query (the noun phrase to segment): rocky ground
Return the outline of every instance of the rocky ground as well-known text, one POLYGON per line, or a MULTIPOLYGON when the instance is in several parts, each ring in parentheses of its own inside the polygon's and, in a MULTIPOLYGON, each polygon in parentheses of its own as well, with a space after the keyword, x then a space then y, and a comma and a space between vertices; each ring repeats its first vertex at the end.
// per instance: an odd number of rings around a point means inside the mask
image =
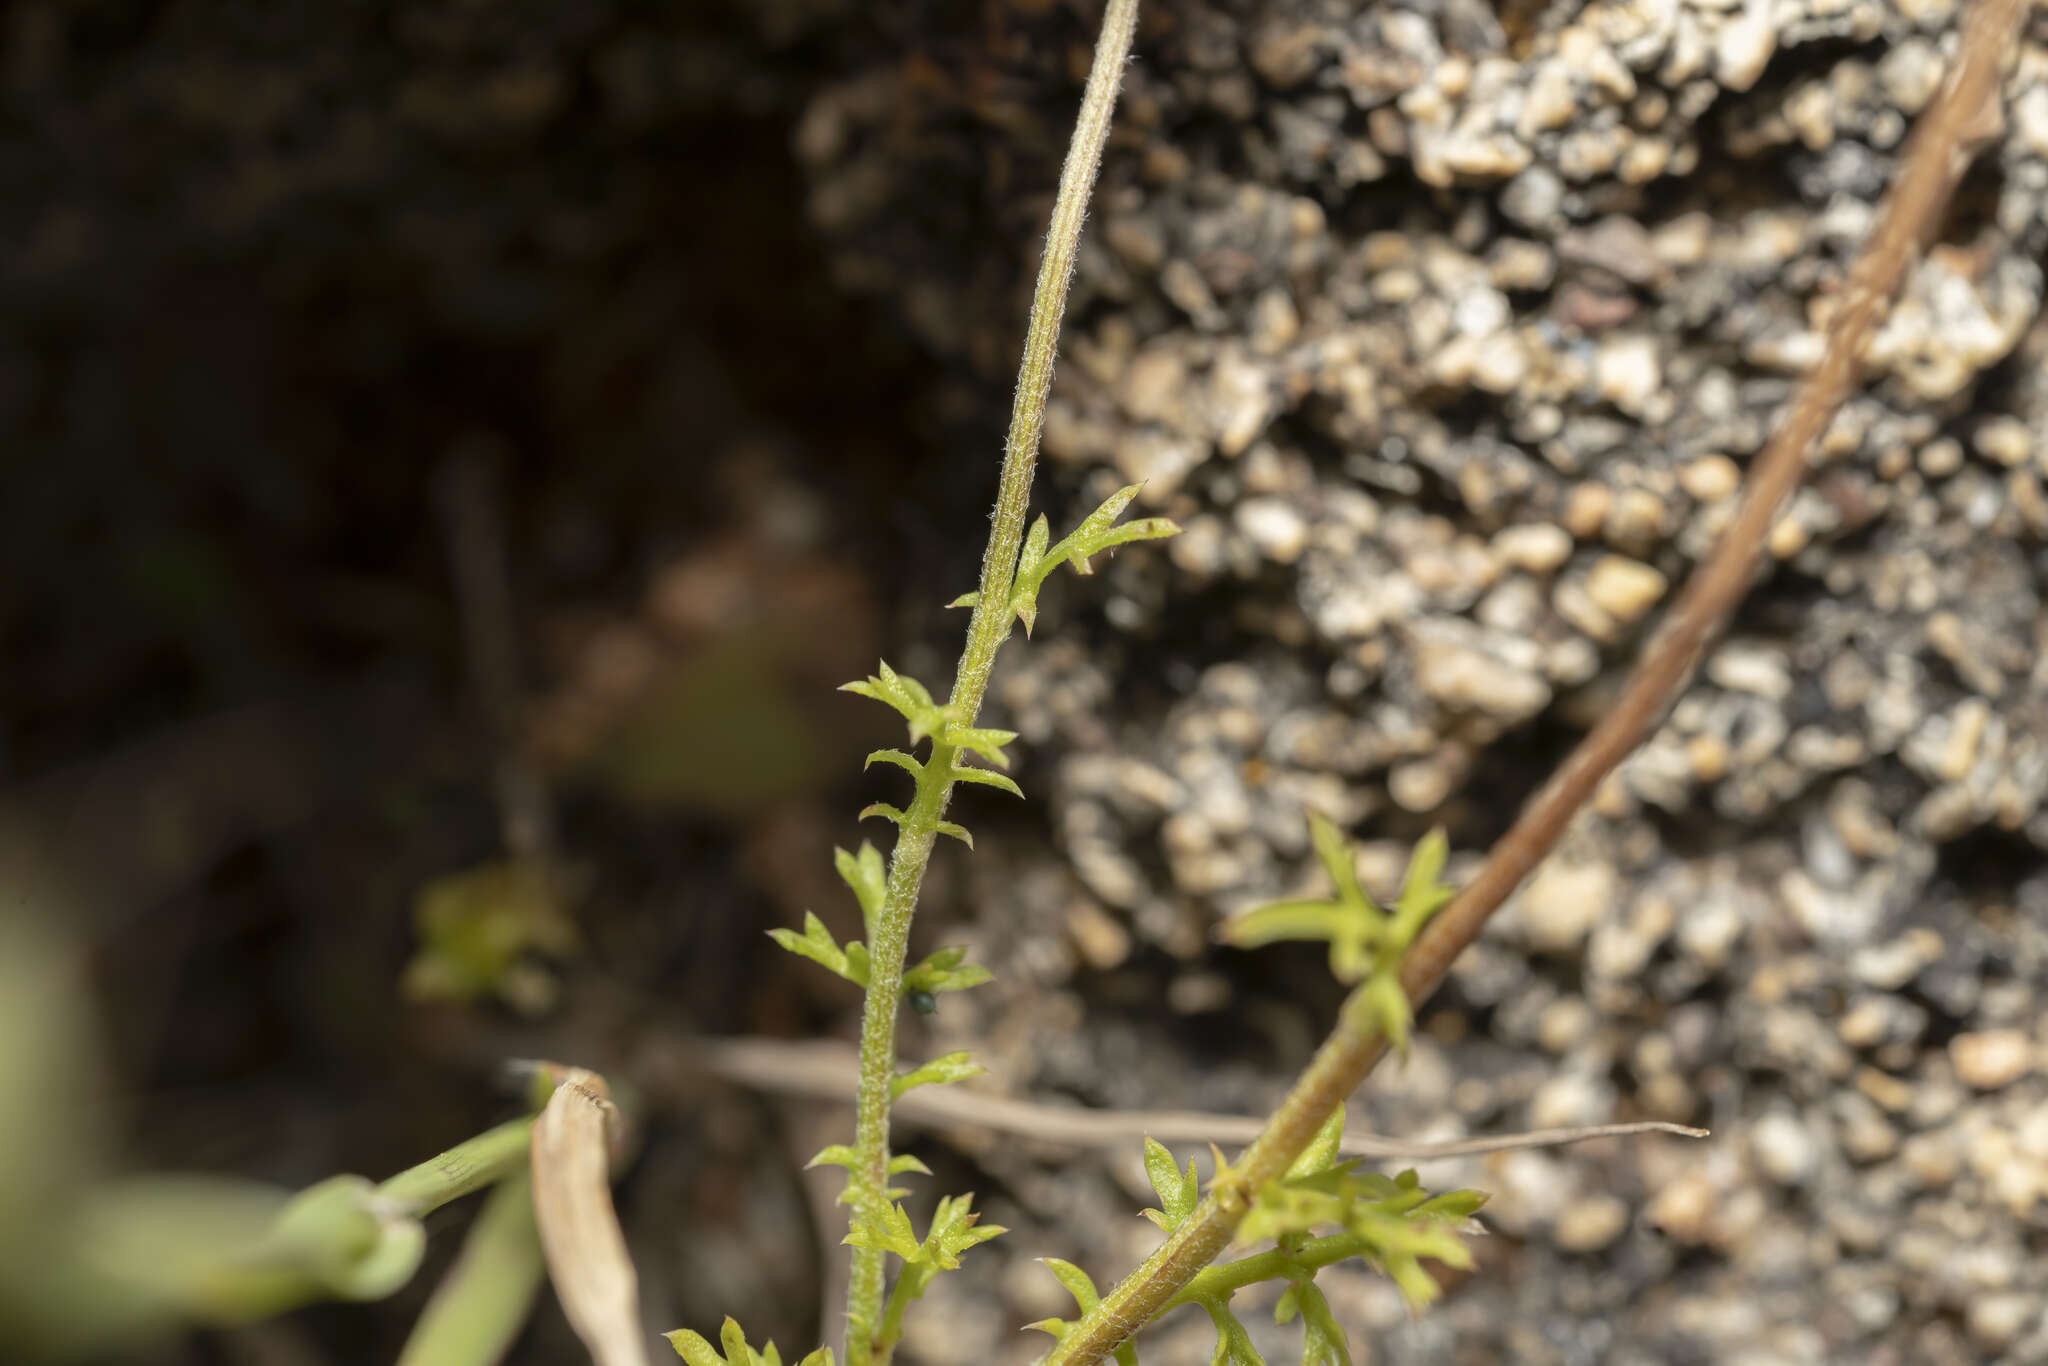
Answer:
MULTIPOLYGON (((1817 356, 1817 324, 1954 42, 1954 5, 1817 0, 1489 7, 1446 4, 1159 4, 1147 14, 1085 253, 1045 440, 1054 505, 1077 509, 1126 481, 1187 530, 1164 549, 1126 551, 1007 659, 994 698, 1033 753, 1025 786, 1052 804, 1052 868, 977 880, 984 955, 1034 971, 947 1019, 944 1040, 991 1052, 1006 1083, 1105 1103, 1251 1105, 1270 1099, 1328 1012, 1301 1019, 1207 945, 1220 916, 1304 885, 1306 804, 1365 834, 1383 887, 1422 828, 1444 823, 1467 866, 1618 685, 1659 606, 1710 545, 1795 376, 1817 356), (1179 1066, 1188 1034, 1238 1037, 1230 1064, 1179 1066)), ((2041 593, 2048 580, 2048 324, 2041 311, 2048 183, 2048 35, 2039 18, 2007 84, 2011 120, 1868 354, 1872 380, 1829 433, 1818 472, 1771 536, 1773 566, 1692 688, 1455 972, 1414 1061, 1369 1083, 1362 1110, 1381 1131, 1445 1135, 1647 1116, 1712 1126, 1709 1142, 1639 1141, 1437 1165, 1431 1180, 1489 1187, 1498 1246, 1442 1309, 1408 1323, 1387 1286, 1359 1283, 1351 1303, 1377 1361, 2048 1361, 2048 1029, 2048 684, 2041 593)), ((1016 90, 1072 79, 1085 25, 1019 5, 983 33, 982 68, 882 66, 813 100, 798 142, 842 280, 885 294, 941 353, 993 350, 979 281, 933 278, 905 203, 934 195, 926 170, 962 137, 994 157, 1040 136, 1016 90)), ((1027 1162, 997 1206, 1013 1254, 1099 1236, 1090 1269, 1127 1267, 1148 1230, 1110 1221, 1027 1162)), ((1023 1359, 985 1305, 947 1321, 1000 1360, 1023 1359)), ((1021 1273, 1003 1278, 1012 1319, 1052 1312, 1057 1297, 1021 1273)), ((1194 1359, 1205 1325, 1161 1343, 1160 1359, 1194 1359)))

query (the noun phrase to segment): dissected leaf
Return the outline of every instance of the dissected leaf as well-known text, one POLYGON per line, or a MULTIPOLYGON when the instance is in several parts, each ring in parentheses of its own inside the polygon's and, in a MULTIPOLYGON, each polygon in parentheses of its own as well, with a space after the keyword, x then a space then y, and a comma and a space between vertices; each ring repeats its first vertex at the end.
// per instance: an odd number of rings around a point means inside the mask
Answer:
POLYGON ((911 1261, 913 1265, 942 1270, 956 1269, 964 1252, 1007 1231, 1003 1226, 982 1224, 972 1208, 972 1193, 954 1197, 942 1197, 937 1204, 929 1231, 911 1261))
POLYGON ((1038 593, 1046 578, 1062 563, 1070 563, 1078 574, 1092 574, 1091 557, 1121 544, 1176 535, 1180 528, 1167 518, 1147 518, 1119 526, 1114 523, 1137 494, 1141 485, 1130 485, 1111 495, 1064 539, 1048 548, 1049 525, 1043 515, 1034 522, 1021 552, 1011 592, 1010 609, 1029 635, 1035 625, 1038 593))
POLYGON ((885 662, 880 662, 876 676, 842 685, 841 689, 882 702, 898 711, 907 720, 911 740, 913 744, 939 732, 944 724, 944 709, 935 703, 929 691, 915 679, 897 673, 885 662))
POLYGON ((865 946, 858 941, 852 941, 843 949, 815 913, 806 911, 803 935, 785 928, 770 929, 767 933, 779 946, 792 953, 815 962, 856 985, 865 987, 868 980, 868 962, 865 946))

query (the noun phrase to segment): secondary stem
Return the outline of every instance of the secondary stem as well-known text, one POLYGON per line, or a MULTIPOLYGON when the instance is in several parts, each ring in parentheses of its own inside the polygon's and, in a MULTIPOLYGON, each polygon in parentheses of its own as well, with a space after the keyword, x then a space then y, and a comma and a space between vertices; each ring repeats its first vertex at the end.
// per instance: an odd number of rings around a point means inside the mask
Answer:
MULTIPOLYGON (((1846 276, 1827 327, 1824 355, 1797 390, 1786 422, 1753 465, 1738 513, 1708 560, 1697 569, 1613 706, 1527 806, 1472 881, 1429 925, 1404 960, 1402 986, 1412 1004, 1420 1006, 1506 898, 1541 859, 1601 781, 1642 741, 1686 683, 1711 640, 1747 591, 1771 527, 1804 474, 1806 455, 1855 386, 1859 354, 1896 292, 1913 254, 1939 224, 1976 147, 2001 127, 1998 72, 2003 55, 2014 49, 2027 0, 1979 0, 1967 16, 1956 66, 1919 121, 1869 237, 1846 276)), ((1085 1366, 1098 1361, 1160 1312, 1229 1243, 1244 1212, 1241 1194, 1284 1174, 1330 1113, 1356 1088, 1386 1050, 1386 1041, 1354 1020, 1355 997, 1263 1132, 1233 1169, 1241 1176, 1228 1193, 1211 1193, 1138 1270, 1123 1279, 1043 1360, 1042 1366, 1085 1366)))
POLYGON ((509 1121, 388 1179, 379 1185, 376 1193, 411 1217, 418 1217, 495 1182, 528 1163, 532 1122, 531 1116, 509 1121))
MULTIPOLYGON (((1135 28, 1138 0, 1108 0, 1080 112, 1061 178, 1034 296, 978 599, 946 712, 952 725, 973 726, 997 655, 1012 626, 1011 594, 1064 308, 1082 224, 1135 28)), ((883 904, 869 944, 870 974, 863 1007, 854 1163, 848 1176, 854 1218, 877 1220, 886 1208, 890 1087, 896 1068, 895 1030, 909 932, 926 866, 950 795, 955 751, 940 734, 900 827, 883 904)), ((894 1347, 894 1333, 883 1333, 884 1252, 855 1247, 849 1281, 846 1355, 850 1366, 885 1366, 894 1347)))

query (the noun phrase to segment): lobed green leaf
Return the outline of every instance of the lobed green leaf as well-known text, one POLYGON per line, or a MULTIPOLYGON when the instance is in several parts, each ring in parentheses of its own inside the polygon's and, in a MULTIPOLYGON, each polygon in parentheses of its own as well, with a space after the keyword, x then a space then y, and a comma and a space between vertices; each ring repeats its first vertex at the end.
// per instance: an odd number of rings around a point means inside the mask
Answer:
POLYGON ((877 675, 843 685, 840 689, 881 702, 898 711, 907 721, 912 744, 938 733, 945 723, 944 710, 933 699, 929 691, 915 679, 896 673, 885 661, 879 663, 877 675))
POLYGON ((852 941, 843 949, 833 938, 821 920, 812 912, 806 911, 803 935, 785 928, 768 930, 769 937, 787 951, 815 962, 856 985, 866 987, 869 977, 867 952, 861 941, 852 941))

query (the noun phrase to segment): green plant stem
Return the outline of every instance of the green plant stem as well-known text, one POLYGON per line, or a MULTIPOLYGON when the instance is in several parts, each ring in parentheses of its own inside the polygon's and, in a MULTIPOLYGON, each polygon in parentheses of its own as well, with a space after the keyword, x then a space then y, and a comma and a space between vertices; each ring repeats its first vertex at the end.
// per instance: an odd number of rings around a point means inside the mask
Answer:
POLYGON ((1276 1247, 1226 1264, 1207 1266, 1163 1307, 1162 1312, 1204 1300, 1226 1300, 1238 1290, 1261 1283, 1310 1275, 1323 1268, 1365 1253, 1372 1245, 1371 1240, 1355 1234, 1343 1233, 1305 1240, 1293 1253, 1276 1247))
POLYGON ((542 1278, 543 1260, 535 1221, 530 1178, 525 1172, 514 1172, 496 1185, 477 1215, 458 1256, 422 1312, 398 1360, 398 1366, 487 1366, 502 1359, 521 1329, 531 1309, 542 1278))
POLYGON ((414 1218, 489 1185, 527 1163, 533 1120, 529 1117, 509 1121, 380 1183, 376 1194, 414 1218))
MULTIPOLYGON (((973 726, 997 655, 1013 621, 1011 597, 1062 318, 1084 214, 1093 187, 1136 23, 1137 0, 1108 0, 1077 124, 1062 173, 1034 296, 979 592, 947 710, 953 725, 973 726)), ((849 1171, 848 1193, 855 1219, 878 1220, 887 1208, 888 1124, 904 961, 918 894, 953 783, 954 747, 937 735, 893 848, 886 897, 870 939, 870 974, 862 1016, 854 1162, 849 1171)), ((884 1252, 856 1246, 849 1279, 846 1355, 849 1366, 883 1366, 890 1358, 895 1338, 883 1332, 884 1252)))
MULTIPOLYGON (((2002 126, 1998 72, 2002 56, 2013 49, 2028 8, 2024 0, 1976 0, 1964 20, 1958 56, 1940 92, 1922 113, 1871 231, 1837 294, 1821 362, 1800 382, 1783 425, 1753 463, 1738 512, 1709 558, 1698 567, 1613 705, 1524 809, 1476 876, 1428 926, 1404 959, 1401 984, 1412 1006, 1420 1006, 1492 914, 1544 855, 1604 778, 1642 741, 1676 697, 1753 579, 1771 528, 1805 473, 1807 455, 1856 384, 1859 354, 1895 295, 1915 250, 1938 226, 1975 151, 2002 126)), ((1149 1259, 1101 1300, 1043 1360, 1042 1366, 1087 1366, 1100 1360, 1162 1310, 1227 1245, 1244 1213, 1246 1193, 1283 1174, 1325 1121, 1384 1055, 1387 1041, 1365 1025, 1360 994, 1353 992, 1336 1027, 1222 1188, 1214 1189, 1149 1259)))

